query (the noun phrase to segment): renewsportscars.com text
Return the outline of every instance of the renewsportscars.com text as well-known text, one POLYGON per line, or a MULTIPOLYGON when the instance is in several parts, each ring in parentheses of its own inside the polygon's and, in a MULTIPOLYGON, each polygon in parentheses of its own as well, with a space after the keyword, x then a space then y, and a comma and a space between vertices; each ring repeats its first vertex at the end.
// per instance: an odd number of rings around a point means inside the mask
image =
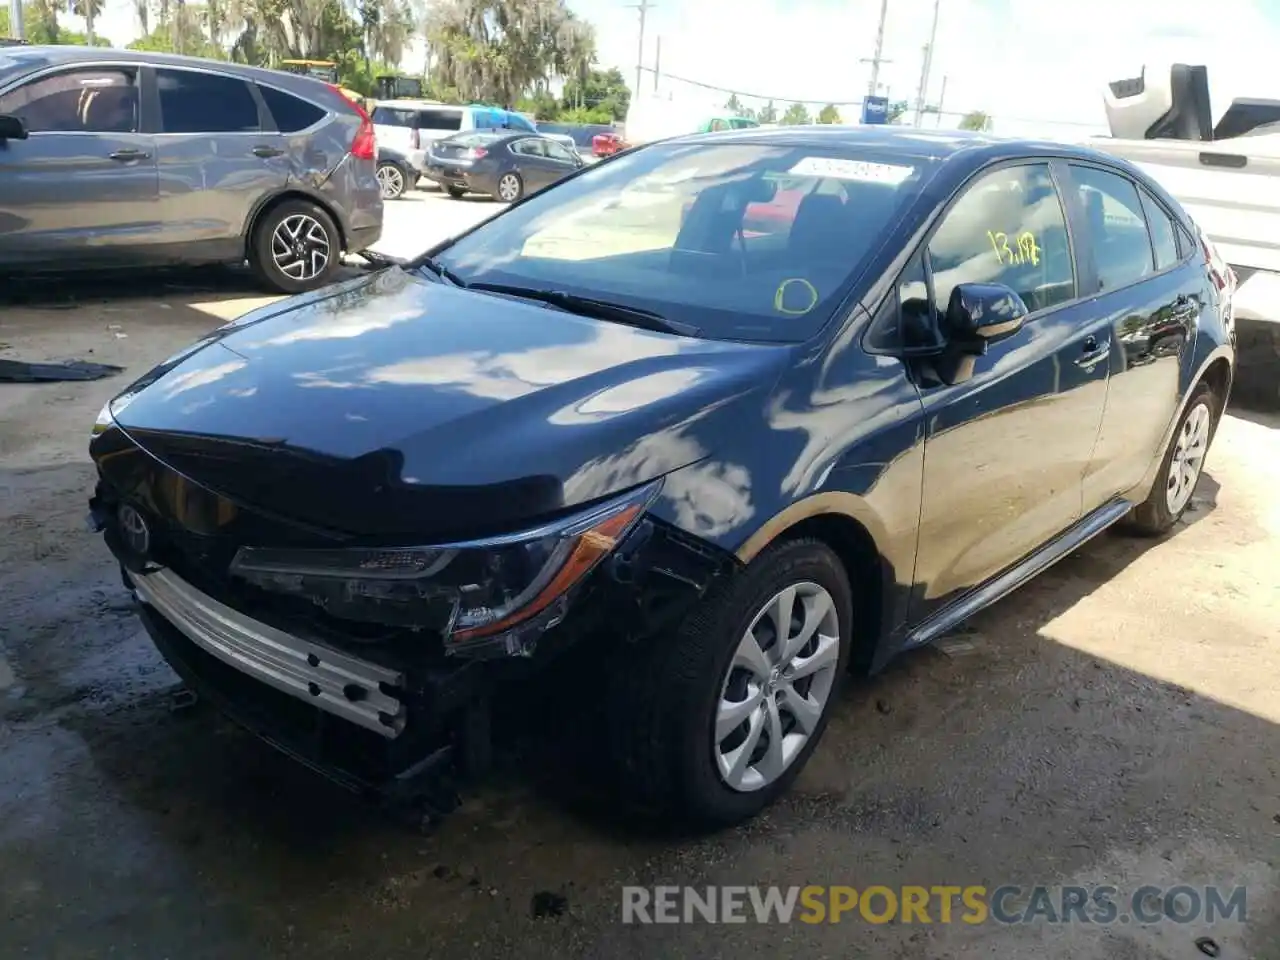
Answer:
POLYGON ((1247 914, 1246 888, 1179 885, 1170 887, 1144 886, 1125 892, 1114 886, 943 886, 809 886, 799 887, 724 886, 714 887, 622 887, 622 922, 627 923, 706 923, 817 924, 842 922, 944 924, 1015 924, 1046 923, 1127 924, 1244 922, 1247 914))

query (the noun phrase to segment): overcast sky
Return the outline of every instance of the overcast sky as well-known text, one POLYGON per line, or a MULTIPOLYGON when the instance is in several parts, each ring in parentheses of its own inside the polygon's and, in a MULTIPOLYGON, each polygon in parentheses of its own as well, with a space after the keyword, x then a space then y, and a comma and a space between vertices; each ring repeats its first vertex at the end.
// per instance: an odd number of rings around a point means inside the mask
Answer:
MULTIPOLYGON (((1274 64, 1280 47, 1280 0, 1081 0, 1053 3, 1000 0, 942 0, 929 97, 935 99, 946 76, 945 110, 983 110, 995 117, 998 133, 1071 133, 1070 124, 1105 124, 1101 98, 1106 81, 1137 75, 1144 63, 1178 61, 1208 65, 1215 120, 1235 96, 1280 97, 1280 72, 1274 64)), ((655 0, 647 22, 645 64, 652 66, 657 37, 661 37, 661 65, 663 72, 779 99, 858 100, 867 92, 870 66, 859 60, 872 56, 881 0, 655 0)), ((889 0, 882 80, 893 98, 914 101, 935 0, 889 0)), ((639 19, 629 0, 569 0, 572 8, 596 26, 601 64, 619 66, 630 83, 634 83, 639 19)), ((131 0, 108 0, 98 31, 121 46, 139 33, 131 0)), ((849 108, 845 119, 856 119, 856 108, 849 108)))

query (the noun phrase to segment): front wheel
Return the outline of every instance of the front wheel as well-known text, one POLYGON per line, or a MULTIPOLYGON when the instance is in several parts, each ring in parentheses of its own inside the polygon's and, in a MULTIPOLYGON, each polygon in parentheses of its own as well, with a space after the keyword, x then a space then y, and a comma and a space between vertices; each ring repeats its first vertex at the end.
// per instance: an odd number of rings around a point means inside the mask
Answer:
POLYGON ((409 188, 410 179, 404 168, 395 162, 383 161, 377 166, 376 173, 381 195, 385 201, 397 199, 409 188))
POLYGON ((1206 456, 1215 432, 1220 408, 1218 399, 1207 383, 1201 383, 1196 389, 1181 418, 1166 451, 1156 480, 1146 501, 1134 508, 1124 525, 1140 535, 1157 536, 1170 530, 1187 509, 1202 472, 1206 456))
POLYGON ((497 190, 498 198, 504 202, 511 203, 519 200, 523 193, 524 185, 519 173, 509 172, 502 175, 498 181, 497 190))
POLYGON ((256 225, 249 251, 249 262, 259 280, 275 292, 294 294, 318 288, 328 283, 340 265, 341 241, 337 227, 329 214, 317 205, 304 200, 288 200, 267 212, 256 225))
POLYGON ((455 186, 448 186, 445 188, 449 197, 455 199, 459 199, 463 197, 466 191, 463 188, 455 186))
POLYGON ((618 689, 611 701, 610 733, 625 797, 650 814, 677 817, 704 826, 724 826, 752 817, 774 802, 790 786, 819 742, 846 670, 851 644, 853 609, 851 588, 841 561, 823 542, 806 539, 780 544, 758 557, 743 573, 712 591, 672 635, 650 639, 631 653, 631 661, 613 666, 618 689))

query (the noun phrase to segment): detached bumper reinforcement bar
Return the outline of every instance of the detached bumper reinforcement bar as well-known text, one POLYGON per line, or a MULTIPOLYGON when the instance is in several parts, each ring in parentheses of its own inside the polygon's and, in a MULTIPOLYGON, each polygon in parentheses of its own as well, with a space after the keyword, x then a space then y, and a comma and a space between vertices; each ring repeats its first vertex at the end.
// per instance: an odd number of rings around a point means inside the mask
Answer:
POLYGON ((302 639, 248 617, 201 592, 169 570, 161 569, 145 573, 127 572, 140 602, 147 604, 201 649, 240 671, 287 694, 390 739, 401 734, 406 720, 404 704, 387 690, 404 688, 402 673, 349 656, 330 647, 302 639))

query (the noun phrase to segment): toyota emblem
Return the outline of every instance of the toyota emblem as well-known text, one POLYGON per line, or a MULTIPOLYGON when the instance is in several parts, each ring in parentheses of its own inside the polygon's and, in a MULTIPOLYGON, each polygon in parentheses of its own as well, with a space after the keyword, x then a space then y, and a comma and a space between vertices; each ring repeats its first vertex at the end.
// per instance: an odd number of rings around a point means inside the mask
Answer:
POLYGON ((141 556, 148 552, 150 544, 150 532, 147 524, 139 512, 132 506, 125 504, 118 509, 118 521, 122 538, 131 551, 141 556))

